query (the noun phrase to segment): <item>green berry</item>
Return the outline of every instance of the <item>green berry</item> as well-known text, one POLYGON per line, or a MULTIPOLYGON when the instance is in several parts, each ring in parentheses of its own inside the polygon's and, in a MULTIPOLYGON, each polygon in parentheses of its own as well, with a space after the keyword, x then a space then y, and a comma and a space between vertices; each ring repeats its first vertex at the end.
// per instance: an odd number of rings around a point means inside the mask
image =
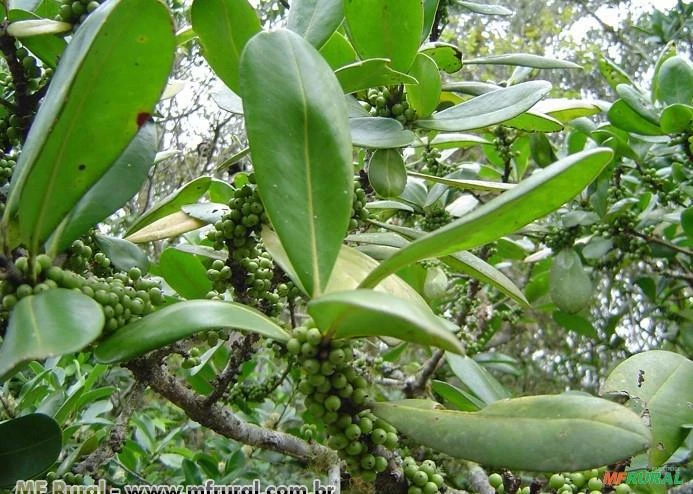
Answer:
POLYGON ((366 470, 373 470, 375 466, 376 460, 375 461, 375 456, 371 454, 366 454, 368 455, 363 456, 360 463, 361 463, 361 467, 365 469, 366 470))
POLYGON ((320 370, 320 364, 317 360, 313 359, 308 359, 303 362, 302 366, 305 371, 309 374, 317 374, 320 370))
POLYGON ((407 494, 423 494, 423 490, 419 487, 415 486, 410 486, 408 489, 407 494))
POLYGON ((51 257, 45 254, 40 254, 42 255, 37 256, 36 260, 42 271, 46 271, 50 269, 53 263, 51 257))
POLYGON ((428 481, 423 487, 423 493, 426 494, 434 494, 438 492, 438 487, 434 482, 428 481))
POLYGON ((325 408, 329 411, 337 411, 341 406, 341 401, 339 397, 334 395, 330 395, 325 401, 325 408))
POLYGON ((596 477, 591 477, 593 478, 590 478, 587 484, 587 488, 591 491, 600 491, 603 487, 603 483, 600 479, 596 477))
POLYGON ((554 474, 550 477, 549 482, 549 486, 553 489, 557 489, 561 488, 565 484, 565 480, 563 476, 559 474, 554 474))
POLYGON ((570 475, 570 479, 573 484, 578 488, 580 488, 584 485, 586 481, 585 477, 582 473, 578 472, 579 473, 574 473, 570 475))
POLYGON ((378 473, 380 473, 386 470, 388 465, 388 461, 385 457, 381 456, 376 456, 374 470, 378 473))
POLYGON ((287 343, 287 350, 292 354, 296 355, 300 353, 301 349, 301 344, 298 340, 297 338, 291 338, 287 343))
POLYGON ((22 284, 17 288, 16 293, 17 299, 21 299, 26 297, 32 294, 33 290, 31 286, 27 284, 22 284))
POLYGON ((405 466, 403 471, 405 475, 408 479, 413 480, 414 475, 419 471, 418 467, 414 464, 410 464, 405 466))
POLYGON ((424 472, 420 470, 416 472, 412 478, 412 482, 417 486, 422 487, 427 484, 429 480, 428 475, 424 472))
POLYGON ((488 480, 490 485, 496 489, 503 484, 503 480, 501 475, 497 473, 492 473, 494 474, 489 475, 488 480))
POLYGON ((363 445, 361 442, 357 441, 351 441, 345 450, 347 454, 351 456, 355 456, 359 455, 362 451, 363 449, 363 445))
POLYGON ((620 483, 622 484, 617 485, 615 489, 615 494, 629 494, 633 491, 632 490, 629 485, 625 483, 620 483))
POLYGON ((382 444, 384 444, 387 439, 387 435, 386 431, 380 428, 375 428, 372 433, 370 437, 372 442, 377 445, 382 444))
POLYGON ((366 417, 362 417, 359 421, 359 426, 363 434, 370 434, 373 430, 373 423, 370 419, 366 417))
POLYGON ((437 473, 434 473, 434 474, 430 476, 430 480, 437 485, 437 487, 441 488, 444 484, 444 480, 443 476, 437 473))
POLYGON ((320 343, 322 339, 322 335, 320 331, 316 328, 312 328, 306 332, 306 340, 310 345, 314 346, 318 346, 320 343))
POLYGON ((420 465, 420 470, 426 472, 429 476, 433 475, 436 471, 436 463, 430 460, 426 460, 420 465))
POLYGON ((384 444, 389 449, 393 449, 397 447, 398 441, 398 437, 396 433, 392 432, 387 432, 386 435, 386 440, 384 444))
POLYGON ((351 424, 351 425, 347 427, 344 431, 344 433, 348 439, 353 440, 357 439, 361 436, 362 432, 359 426, 355 424, 351 424))

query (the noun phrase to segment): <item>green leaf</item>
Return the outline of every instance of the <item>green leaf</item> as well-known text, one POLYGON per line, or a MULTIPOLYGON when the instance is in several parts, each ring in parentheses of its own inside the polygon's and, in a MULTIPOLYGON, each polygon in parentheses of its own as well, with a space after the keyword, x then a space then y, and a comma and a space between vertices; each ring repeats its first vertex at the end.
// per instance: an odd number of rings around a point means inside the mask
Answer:
POLYGON ((475 2, 458 0, 454 3, 461 6, 467 10, 476 13, 487 15, 493 15, 508 16, 513 14, 513 12, 505 7, 500 5, 490 4, 483 4, 475 2))
POLYGON ((495 193, 504 192, 515 187, 515 184, 476 180, 455 179, 446 177, 440 177, 414 172, 408 172, 408 175, 426 180, 432 182, 443 184, 451 187, 463 190, 471 190, 485 192, 491 192, 495 193))
POLYGON ((131 242, 123 239, 96 234, 95 239, 98 246, 106 255, 110 259, 112 264, 119 270, 126 271, 133 267, 139 267, 145 274, 149 268, 149 260, 145 252, 131 242))
POLYGON ((97 338, 101 332, 105 321, 102 309, 94 300, 77 291, 59 288, 26 297, 19 301, 11 313, 6 334, 0 349, 0 379, 21 363, 79 351, 97 338))
POLYGON ((530 141, 530 154, 537 165, 543 168, 549 165, 557 160, 552 144, 544 134, 538 133, 534 133, 529 136, 530 141))
POLYGON ((205 58, 216 75, 234 92, 240 93, 239 65, 243 50, 247 42, 257 33, 261 31, 261 25, 256 12, 247 0, 194 0, 191 9, 191 16, 192 26, 199 38, 205 58))
POLYGON ((398 150, 392 149, 380 149, 373 152, 368 164, 368 179, 370 184, 378 195, 386 198, 399 196, 404 190, 407 180, 407 174, 403 157, 398 150))
POLYGON ((157 0, 113 0, 93 12, 77 31, 63 54, 44 101, 33 123, 19 159, 3 220, 6 225, 14 214, 18 217, 20 238, 35 252, 42 241, 46 239, 90 187, 100 179, 123 151, 152 111, 165 85, 172 63, 175 43, 171 17, 165 5, 157 0), (138 66, 138 71, 123 70, 124 66, 138 66))
POLYGON ((571 62, 551 58, 532 54, 519 53, 511 54, 495 55, 470 59, 464 59, 463 65, 478 64, 507 65, 529 67, 541 69, 555 69, 559 68, 566 69, 579 69, 581 66, 571 62))
POLYGON ((211 183, 211 177, 204 176, 195 179, 189 182, 178 189, 165 198, 158 202, 136 220, 132 226, 126 231, 127 235, 131 235, 156 221, 166 217, 173 213, 178 212, 182 206, 194 203, 206 193, 211 183))
MULTIPOLYGON (((22 39, 22 44, 37 57, 48 67, 54 70, 67 45, 66 41, 62 37, 55 35, 41 35, 22 39)), ((15 9, 10 11, 8 18, 11 21, 32 20, 41 19, 36 13, 15 9)))
POLYGON ((227 87, 224 86, 210 94, 214 101, 221 109, 234 114, 243 115, 243 108, 242 99, 237 94, 227 87))
POLYGON ((625 72, 612 61, 601 53, 597 54, 599 72, 600 72, 614 90, 620 84, 626 84, 635 85, 627 73, 625 72))
POLYGON ((446 359, 456 377, 477 397, 487 405, 510 396, 508 392, 488 371, 471 358, 467 356, 456 355, 447 353, 446 359))
POLYGON ((31 19, 27 20, 17 21, 11 23, 7 28, 7 33, 11 36, 18 38, 23 38, 43 35, 64 33, 72 29, 72 25, 68 23, 46 19, 31 19))
POLYGON ((602 399, 584 395, 565 394, 527 397, 498 401, 477 412, 461 412, 445 410, 427 410, 394 403, 376 403, 370 405, 376 415, 391 424, 413 441, 454 457, 462 458, 490 466, 520 470, 553 472, 582 470, 616 462, 628 458, 648 447, 651 435, 638 416, 622 406, 602 399))
POLYGON ((142 127, 133 140, 117 160, 106 172, 84 195, 61 224, 49 241, 50 246, 47 250, 55 252, 61 252, 75 240, 84 234, 95 225, 116 211, 137 193, 147 177, 148 172, 156 154, 157 142, 156 126, 152 123, 147 123, 142 127))
POLYGON ((161 275, 164 279, 178 294, 187 299, 204 299, 207 293, 212 290, 212 283, 208 278, 206 269, 198 257, 174 248, 168 248, 160 255, 159 266, 161 275))
POLYGON ((99 344, 93 352, 97 362, 109 364, 130 360, 149 351, 157 349, 201 331, 222 328, 231 328, 242 331, 250 331, 281 342, 288 342, 289 336, 284 330, 263 314, 247 306, 235 303, 207 300, 195 300, 176 303, 148 315, 122 328, 99 344))
POLYGON ((626 84, 619 84, 616 88, 616 92, 627 105, 644 119, 657 126, 659 125, 659 117, 653 106, 644 94, 633 86, 626 84))
POLYGON ((561 122, 550 116, 534 112, 533 110, 530 110, 506 121, 502 122, 503 125, 521 130, 525 130, 529 132, 557 132, 563 129, 561 122))
POLYGON ((661 129, 668 134, 673 134, 680 133, 685 131, 693 126, 693 107, 689 105, 677 104, 669 105, 662 111, 660 123, 661 129))
POLYGON ((654 350, 634 355, 617 366, 607 378, 600 393, 627 393, 635 408, 648 410, 650 423, 655 443, 648 453, 651 467, 661 466, 684 441, 691 430, 683 427, 693 422, 693 410, 690 405, 693 401, 693 362, 682 355, 666 351, 654 350))
POLYGON ((46 471, 57 460, 62 448, 62 432, 57 422, 47 415, 36 413, 15 418, 0 424, 0 437, 4 438, 0 444, 0 487, 13 488, 18 480, 25 480, 33 478, 46 471))
POLYGON ((226 204, 232 199, 233 199, 234 189, 228 182, 221 180, 213 178, 208 189, 208 194, 211 201, 215 203, 226 204))
POLYGON ((547 115, 563 123, 571 121, 577 118, 589 116, 597 114, 601 112, 600 107, 590 101, 559 98, 549 98, 539 102, 532 108, 532 112, 547 115))
POLYGON ((659 54, 654 67, 654 72, 651 83, 651 100, 653 101, 657 100, 657 96, 659 93, 659 75, 662 66, 665 61, 670 58, 677 55, 676 44, 674 40, 670 40, 664 47, 659 54))
POLYGON ((258 35, 248 43, 241 61, 241 83, 245 112, 245 121, 258 188, 268 215, 304 287, 313 295, 319 294, 327 283, 340 249, 350 219, 353 190, 353 168, 346 102, 336 77, 326 62, 311 45, 294 33, 282 30, 258 35))
POLYGON ((181 210, 191 217, 201 220, 208 224, 214 224, 218 221, 222 220, 223 216, 227 214, 230 209, 228 205, 221 203, 200 203, 181 206, 181 210))
POLYGON ((303 37, 312 45, 318 49, 320 49, 336 31, 344 19, 343 4, 343 0, 294 0, 291 4, 289 11, 287 22, 287 28, 303 37))
POLYGON ((177 211, 164 217, 154 221, 143 228, 126 237, 125 240, 134 243, 143 243, 171 238, 175 237, 200 228, 206 225, 206 222, 202 221, 187 214, 182 211, 177 211))
POLYGON ((464 353, 464 347, 449 329, 445 321, 439 318, 425 305, 413 304, 409 301, 401 299, 392 295, 372 290, 353 290, 326 294, 308 303, 308 312, 322 331, 335 338, 380 337, 390 337, 427 346, 432 346, 456 353, 464 353))
POLYGON ((361 59, 378 58, 389 58, 392 62, 392 67, 396 70, 407 73, 413 61, 419 46, 420 37, 423 30, 424 16, 422 0, 399 0, 396 4, 389 0, 345 0, 344 5, 347 31, 350 39, 361 59))
POLYGON ((415 84, 408 84, 406 87, 408 101, 419 117, 427 117, 432 114, 438 105, 441 93, 441 80, 438 68, 435 61, 430 57, 422 53, 418 53, 410 69, 409 74, 415 78, 419 82, 415 84))
POLYGON ((485 403, 480 400, 469 393, 443 381, 433 380, 431 384, 432 391, 440 396, 448 403, 452 405, 457 409, 463 411, 476 411, 484 407, 485 403))
POLYGON ((405 83, 410 84, 414 84, 418 81, 413 77, 404 73, 397 71, 390 67, 390 59, 378 58, 380 59, 370 59, 357 62, 344 66, 336 70, 335 73, 344 92, 348 94, 378 86, 390 86, 405 83))
POLYGON ((431 33, 434 24, 440 1, 438 0, 423 0, 423 16, 424 14, 423 26, 420 39, 420 42, 424 42, 428 38, 431 33))
POLYGON ((416 136, 412 131, 405 129, 401 123, 394 119, 382 117, 360 117, 349 119, 351 135, 351 139, 354 146, 368 148, 381 149, 405 147, 416 140, 416 136))
POLYGON ((432 43, 427 44, 422 47, 420 54, 424 54, 430 57, 436 64, 439 69, 451 74, 458 72, 462 67, 463 54, 457 46, 450 44, 437 41, 432 43))
POLYGON ((658 78, 658 86, 656 99, 668 105, 678 103, 689 105, 693 103, 693 64, 685 58, 677 55, 670 58, 663 62, 659 71, 658 78))
POLYGON ((682 228, 686 234, 689 238, 693 238, 693 206, 689 207, 681 212, 680 220, 682 228))
POLYGON ((545 81, 532 81, 487 93, 455 106, 433 114, 429 119, 422 119, 415 121, 416 126, 427 129, 446 131, 460 131, 483 128, 508 120, 528 110, 550 91, 552 85, 545 81))
POLYGON ((361 287, 371 287, 384 277, 411 263, 424 258, 439 257, 461 250, 466 250, 489 242, 511 233, 556 209, 576 195, 597 177, 611 159, 613 152, 605 148, 596 148, 591 150, 571 155, 536 173, 511 190, 492 200, 456 221, 423 237, 384 262, 365 279, 361 287))
POLYGON ((553 312, 552 317, 555 322, 564 328, 577 333, 583 336, 596 339, 598 335, 596 330, 588 320, 577 314, 572 314, 558 310, 553 312))
POLYGON ((612 105, 607 114, 609 121, 615 126, 623 130, 643 135, 649 135, 656 136, 664 134, 658 125, 653 124, 649 121, 645 119, 628 105, 624 100, 619 99, 612 105))
POLYGON ((591 281, 582 264, 578 253, 572 248, 565 248, 556 254, 553 260, 550 273, 550 294, 553 302, 561 310, 570 314, 575 314, 588 306, 592 299, 594 288, 591 281))
POLYGON ((357 61, 357 54, 346 37, 337 30, 320 49, 320 53, 330 66, 335 70, 346 65, 352 64, 357 61))
POLYGON ((453 133, 437 134, 433 139, 423 138, 421 139, 420 143, 414 143, 414 146, 424 146, 428 145, 441 150, 446 149, 466 148, 482 144, 491 144, 490 141, 480 136, 473 134, 453 133))

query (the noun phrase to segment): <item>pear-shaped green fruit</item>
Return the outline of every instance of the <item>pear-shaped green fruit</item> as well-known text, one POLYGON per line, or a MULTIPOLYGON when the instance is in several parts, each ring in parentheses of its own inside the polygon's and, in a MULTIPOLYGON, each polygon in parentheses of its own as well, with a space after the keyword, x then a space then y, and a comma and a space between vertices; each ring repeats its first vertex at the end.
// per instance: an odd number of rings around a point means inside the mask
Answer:
POLYGON ((587 306, 592 298, 593 290, 592 282, 583 267, 579 255, 572 249, 563 249, 554 258, 550 273, 550 294, 553 302, 562 311, 573 314, 578 312, 587 306))
POLYGON ((406 170, 403 158, 399 151, 392 149, 379 149, 374 152, 369 162, 368 169, 368 178, 371 185, 377 194, 383 197, 395 197, 400 195, 404 190, 407 180, 406 170))

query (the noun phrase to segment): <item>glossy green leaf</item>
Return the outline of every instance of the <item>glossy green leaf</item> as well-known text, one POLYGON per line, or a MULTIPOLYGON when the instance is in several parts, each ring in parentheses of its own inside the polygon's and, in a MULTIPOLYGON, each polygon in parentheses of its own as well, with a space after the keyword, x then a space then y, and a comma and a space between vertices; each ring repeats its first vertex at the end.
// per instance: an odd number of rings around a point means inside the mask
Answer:
POLYGON ((423 26, 421 34, 420 42, 424 42, 428 38, 431 33, 434 24, 437 11, 439 6, 440 0, 423 0, 423 16, 424 14, 423 26))
POLYGON ((422 53, 418 53, 410 69, 409 74, 415 78, 419 83, 406 85, 407 96, 407 100, 412 108, 416 111, 419 117, 427 117, 432 114, 438 105, 441 93, 441 80, 438 67, 433 59, 422 53))
POLYGON ((492 144, 489 140, 483 137, 474 134, 454 133, 437 134, 433 139, 421 138, 420 142, 414 143, 414 146, 424 146, 428 145, 438 149, 449 149, 466 148, 482 144, 492 144))
POLYGON ((693 109, 692 105, 674 104, 669 106, 668 106, 662 111, 660 123, 661 128, 665 133, 670 134, 681 133, 693 126, 693 109))
POLYGON ((589 116, 597 114, 601 112, 601 108, 595 104, 589 101, 560 98, 549 98, 539 102, 532 108, 532 112, 547 115, 554 118, 563 123, 571 121, 577 118, 589 116))
POLYGON ((461 131, 482 128, 508 120, 528 110, 550 91, 552 85, 545 81, 532 81, 487 93, 455 106, 433 114, 429 119, 420 119, 415 122, 416 126, 427 129, 446 131, 461 131))
POLYGON ((202 245, 184 244, 180 244, 173 247, 177 250, 188 253, 209 258, 215 260, 221 260, 226 261, 228 258, 228 254, 226 251, 216 250, 211 247, 206 246, 202 245))
POLYGON ((658 74, 658 86, 656 99, 668 105, 678 103, 690 105, 693 104, 693 64, 687 59, 679 55, 669 58, 663 62, 658 74))
POLYGON ((390 337, 418 344, 436 347, 456 353, 464 353, 464 348, 442 319, 438 318, 426 305, 413 304, 409 301, 379 291, 369 290, 352 290, 349 291, 329 293, 311 301, 308 305, 308 312, 321 330, 336 338, 379 337, 390 337))
POLYGON ((214 224, 218 221, 222 220, 223 216, 227 214, 230 209, 228 205, 220 203, 213 203, 200 203, 181 206, 181 210, 191 217, 201 220, 208 224, 214 224))
POLYGON ((607 378, 601 390, 602 394, 607 393, 626 393, 637 411, 649 410, 649 420, 655 442, 649 452, 650 463, 653 468, 664 464, 683 442, 691 431, 684 426, 693 422, 693 410, 690 405, 693 401, 693 362, 682 355, 666 351, 654 350, 634 355, 617 366, 607 378))
POLYGON ((477 96, 503 88, 495 84, 475 81, 463 81, 461 82, 449 82, 443 85, 443 91, 464 94, 473 96, 477 96))
POLYGON ((21 363, 31 360, 36 360, 78 351, 85 347, 98 337, 104 325, 104 316, 101 307, 92 299, 77 291, 59 288, 22 298, 12 311, 5 336, 0 349, 0 379, 21 363))
POLYGON ((336 31, 327 41, 320 50, 320 53, 330 66, 335 70, 346 65, 352 64, 357 61, 357 55, 346 36, 338 31, 336 31))
POLYGON ((235 303, 207 300, 195 300, 176 303, 148 315, 122 328, 99 344, 93 352, 97 362, 109 364, 130 360, 149 351, 157 349, 201 331, 222 328, 231 328, 241 331, 249 331, 285 343, 290 337, 284 330, 263 314, 247 306, 235 303))
MULTIPOLYGON (((61 36, 55 35, 40 35, 22 39, 22 44, 44 63, 48 67, 55 69, 67 45, 66 41, 61 36)), ((16 9, 10 11, 8 18, 10 21, 33 20, 41 19, 41 17, 32 12, 16 9)))
POLYGON ((582 68, 575 63, 532 54, 519 53, 511 54, 495 55, 464 60, 463 64, 467 65, 474 64, 483 64, 502 65, 521 66, 542 69, 577 69, 582 68))
POLYGON ((373 412, 415 442, 452 456, 491 466, 519 470, 557 472, 594 468, 628 458, 648 447, 651 435, 638 416, 623 406, 595 397, 572 394, 527 397, 497 401, 477 412, 463 412, 444 410, 426 410, 397 403, 371 403, 373 412))
POLYGON ((194 0, 191 10, 192 27, 197 34, 202 47, 205 58, 216 75, 232 90, 236 93, 240 93, 239 66, 242 52, 247 42, 257 33, 261 31, 261 26, 256 12, 247 0, 194 0))
POLYGON ((237 94, 227 87, 225 86, 213 92, 212 91, 211 96, 215 103, 222 109, 231 113, 242 115, 243 113, 243 106, 242 99, 237 94))
POLYGON ((377 58, 389 58, 392 62, 392 67, 396 70, 407 73, 416 55, 419 45, 420 36, 423 30, 424 16, 422 0, 400 0, 394 4, 391 0, 344 0, 344 7, 347 31, 352 44, 362 59, 377 58))
POLYGON ((589 320, 577 314, 572 314, 558 310, 553 312, 552 317, 555 322, 564 328, 590 338, 597 338, 598 334, 596 330, 592 325, 589 320))
POLYGON ((208 278, 206 269, 198 257, 174 248, 168 248, 160 255, 159 266, 160 274, 164 279, 178 294, 187 299, 204 299, 208 292, 212 291, 212 283, 208 278))
POLYGON ((529 136, 530 148, 530 154, 537 165, 543 168, 549 165, 557 160, 556 154, 550 141, 543 133, 534 133, 529 136))
POLYGON ((654 65, 654 71, 651 83, 650 98, 653 101, 658 100, 657 96, 659 93, 659 75, 662 66, 667 59, 677 55, 677 50, 675 40, 670 40, 660 52, 654 65))
POLYGON ((401 123, 395 119, 380 117, 360 117, 349 119, 351 138, 354 146, 368 148, 381 149, 405 147, 416 140, 416 136, 412 131, 405 129, 401 123))
POLYGON ((335 73, 344 92, 348 94, 378 86, 390 86, 405 83, 412 84, 417 82, 416 78, 401 72, 397 71, 390 67, 390 63, 389 59, 378 58, 380 59, 370 59, 357 62, 344 66, 336 70, 335 73))
POLYGON ((95 239, 98 246, 106 255, 110 260, 114 267, 122 271, 126 271, 133 267, 139 267, 145 274, 149 268, 149 260, 145 252, 131 242, 118 238, 96 234, 95 239))
POLYGON ((64 22, 57 21, 46 19, 28 19, 30 20, 25 20, 13 22, 7 27, 7 33, 16 38, 21 38, 52 34, 64 33, 72 29, 72 25, 64 22))
POLYGON ((258 34, 248 43, 241 61, 241 93, 244 100, 246 126, 258 188, 268 215, 304 287, 313 295, 319 294, 327 283, 340 249, 350 219, 353 189, 353 170, 346 102, 336 77, 326 62, 310 44, 289 30, 258 34), (277 119, 278 113, 286 118, 277 119))
POLYGON ((371 287, 385 276, 417 260, 432 257, 438 257, 479 246, 509 234, 556 209, 576 195, 595 179, 612 158, 613 151, 603 148, 596 148, 591 150, 571 155, 534 174, 511 190, 492 200, 460 219, 419 239, 383 263, 362 282, 362 287, 371 287))
POLYGON ((501 5, 472 2, 468 1, 458 0, 454 3, 461 6, 465 9, 472 12, 487 15, 493 15, 508 16, 513 14, 513 12, 507 8, 501 5))
POLYGON ((178 189, 165 198, 158 202, 136 220, 132 226, 127 230, 127 234, 131 235, 141 229, 173 213, 178 212, 183 205, 191 204, 195 202, 206 193, 211 182, 211 177, 203 176, 189 182, 178 189))
POLYGON ((530 132, 557 132, 563 129, 563 126, 560 121, 548 115, 542 114, 530 110, 511 119, 502 122, 503 125, 509 127, 530 132))
POLYGON ((57 422, 49 416, 37 413, 33 413, 9 420, 0 424, 0 437, 4 438, 0 444, 0 487, 13 488, 18 480, 27 480, 35 477, 46 471, 57 460, 62 448, 62 432, 57 422))
POLYGON ((471 394, 452 385, 446 382, 442 381, 433 380, 431 384, 431 389, 448 403, 454 406, 457 410, 464 411, 476 411, 484 407, 485 403, 471 394))
POLYGON ((682 228, 686 234, 689 238, 693 238, 693 206, 691 206, 681 212, 680 219, 681 224, 682 228))
POLYGON ((607 115, 610 122, 615 126, 623 130, 643 135, 663 135, 663 132, 659 126, 651 123, 634 110, 623 100, 619 99, 610 108, 607 115))
POLYGON ((652 104, 642 92, 629 84, 619 84, 616 88, 616 92, 627 105, 644 119, 657 126, 659 125, 659 117, 652 104))
POLYGON ((467 356, 456 355, 447 353, 446 359, 456 377, 477 397, 487 405, 510 396, 507 390, 484 368, 473 359, 467 356))
POLYGON ((555 254, 550 273, 550 294, 553 302, 561 310, 570 314, 575 314, 588 306, 592 299, 594 288, 590 279, 583 266, 578 253, 572 248, 566 248, 555 254))
POLYGON ((597 56, 598 66, 600 72, 607 81, 611 88, 615 89, 620 84, 627 84, 634 85, 634 82, 630 79, 629 75, 603 54, 599 53, 597 56))
POLYGON ((206 225, 206 222, 188 215, 182 211, 177 211, 155 221, 132 234, 125 237, 125 240, 134 243, 144 243, 166 239, 175 237, 200 228, 206 225))
POLYGON ((147 177, 148 172, 155 156, 158 143, 156 128, 153 123, 148 123, 143 126, 123 153, 107 171, 84 195, 61 224, 49 241, 48 251, 60 252, 95 225, 116 211, 137 193, 147 177))
POLYGON ((383 200, 379 201, 374 201, 366 203, 366 208, 370 210, 399 210, 414 213, 414 209, 406 204, 393 200, 383 200))
POLYGON ((226 181, 213 178, 208 189, 208 194, 211 201, 215 203, 226 204, 232 199, 234 194, 234 188, 226 181))
POLYGON ((165 85, 172 63, 175 43, 171 17, 165 5, 157 0, 115 0, 94 11, 77 31, 62 57, 45 98, 33 123, 19 159, 3 221, 7 224, 12 216, 17 216, 20 238, 34 251, 52 232, 91 186, 100 179, 123 151, 152 111, 165 85), (135 71, 123 70, 124 66, 139 66, 135 71))
POLYGON ((510 190, 515 187, 515 184, 507 183, 476 180, 455 179, 446 177, 440 177, 414 172, 408 172, 408 175, 426 180, 432 182, 443 184, 451 187, 463 190, 471 190, 485 192, 492 192, 496 193, 503 192, 510 190))
POLYGON ((420 53, 427 55, 434 61, 439 69, 451 74, 458 72, 462 67, 463 54, 457 46, 451 44, 440 42, 438 41, 424 45, 421 49, 420 53))
POLYGON ((407 180, 407 174, 403 157, 399 151, 394 149, 378 149, 372 154, 368 164, 368 179, 375 192, 382 197, 395 197, 400 195, 404 190, 407 180))
POLYGON ((324 45, 341 24, 344 18, 343 4, 343 0, 294 0, 291 4, 287 20, 287 28, 301 36, 314 46, 319 49, 324 45))

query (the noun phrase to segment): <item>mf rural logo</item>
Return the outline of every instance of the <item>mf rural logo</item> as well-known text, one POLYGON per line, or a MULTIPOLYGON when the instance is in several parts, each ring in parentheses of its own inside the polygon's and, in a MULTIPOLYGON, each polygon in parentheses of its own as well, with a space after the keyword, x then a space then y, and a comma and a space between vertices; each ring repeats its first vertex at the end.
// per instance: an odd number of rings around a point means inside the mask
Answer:
POLYGON ((681 485, 683 481, 680 476, 680 469, 661 468, 660 469, 648 470, 612 471, 608 471, 604 472, 603 481, 605 485, 615 486, 624 482, 630 485, 649 485, 653 484, 664 485, 681 485))

